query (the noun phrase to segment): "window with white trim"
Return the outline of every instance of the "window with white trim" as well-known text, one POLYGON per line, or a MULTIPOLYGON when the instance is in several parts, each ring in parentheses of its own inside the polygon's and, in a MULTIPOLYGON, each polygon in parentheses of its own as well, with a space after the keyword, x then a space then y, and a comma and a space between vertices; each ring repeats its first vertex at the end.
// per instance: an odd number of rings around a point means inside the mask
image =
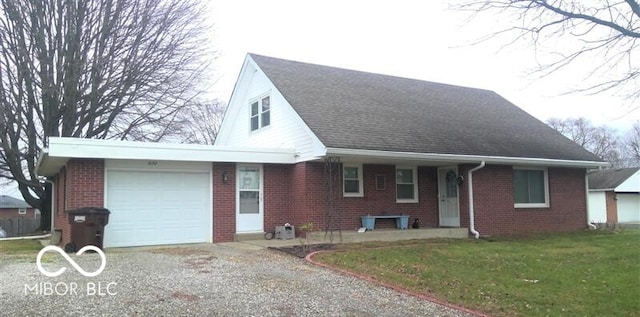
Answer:
POLYGON ((343 197, 363 197, 363 181, 362 164, 343 164, 343 197))
POLYGON ((259 129, 270 125, 270 96, 267 95, 256 100, 250 103, 250 131, 255 131, 259 129))
POLYGON ((398 203, 414 203, 418 202, 418 192, 417 171, 417 167, 396 167, 396 198, 398 203))
POLYGON ((25 215, 27 213, 26 210, 27 212, 26 208, 19 208, 18 213, 18 214, 23 215, 25 215))
POLYGON ((513 167, 513 174, 514 208, 540 208, 549 207, 549 197, 548 172, 546 168, 513 167))

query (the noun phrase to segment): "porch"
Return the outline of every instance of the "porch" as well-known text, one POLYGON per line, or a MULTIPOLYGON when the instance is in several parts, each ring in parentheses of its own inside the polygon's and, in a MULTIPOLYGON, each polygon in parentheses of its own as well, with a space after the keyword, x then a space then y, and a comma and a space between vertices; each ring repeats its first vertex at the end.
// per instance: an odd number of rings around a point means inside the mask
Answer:
MULTIPOLYGON (((333 243, 357 243, 373 241, 389 241, 412 240, 443 238, 468 238, 468 228, 426 228, 424 229, 410 229, 406 230, 388 229, 383 229, 359 233, 355 231, 342 231, 342 233, 334 230, 333 237, 333 243)), ((301 244, 301 238, 285 240, 272 239, 272 240, 261 239, 253 240, 245 240, 239 242, 264 247, 283 247, 297 245, 301 244)), ((311 241, 303 241, 307 243, 315 244, 320 243, 330 243, 330 237, 323 231, 312 233, 311 241)))

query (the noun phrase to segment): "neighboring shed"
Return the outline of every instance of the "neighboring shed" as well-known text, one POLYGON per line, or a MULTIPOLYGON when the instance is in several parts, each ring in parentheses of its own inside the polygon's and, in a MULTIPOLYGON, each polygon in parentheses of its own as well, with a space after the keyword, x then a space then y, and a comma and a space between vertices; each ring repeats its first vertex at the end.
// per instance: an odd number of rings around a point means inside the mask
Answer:
POLYGON ((588 174, 589 182, 589 194, 588 207, 589 221, 596 223, 619 223, 636 222, 640 221, 640 168, 636 167, 634 168, 612 169, 595 171, 588 174))

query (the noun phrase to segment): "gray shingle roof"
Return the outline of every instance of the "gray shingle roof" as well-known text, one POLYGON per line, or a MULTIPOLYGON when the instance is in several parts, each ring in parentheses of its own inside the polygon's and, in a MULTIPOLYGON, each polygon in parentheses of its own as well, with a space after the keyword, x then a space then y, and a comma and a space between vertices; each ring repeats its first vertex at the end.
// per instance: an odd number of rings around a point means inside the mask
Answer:
POLYGON ((9 208, 34 208, 22 200, 10 196, 4 195, 0 195, 0 209, 9 208))
POLYGON ((326 147, 424 153, 493 156, 539 158, 586 161, 601 161, 600 159, 492 91, 443 84, 317 65, 250 54, 252 58, 326 147))
POLYGON ((619 186, 636 172, 640 169, 636 167, 637 168, 632 168, 612 169, 593 171, 588 174, 589 185, 589 189, 613 189, 619 186))

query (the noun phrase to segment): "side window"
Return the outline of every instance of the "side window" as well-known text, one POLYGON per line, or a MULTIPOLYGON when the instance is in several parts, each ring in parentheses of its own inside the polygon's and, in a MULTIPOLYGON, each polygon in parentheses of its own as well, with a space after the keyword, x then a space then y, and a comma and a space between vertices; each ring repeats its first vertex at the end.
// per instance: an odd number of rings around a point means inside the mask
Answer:
POLYGON ((345 164, 343 167, 343 197, 363 197, 363 182, 362 165, 351 165, 345 164))
POLYGON ((261 98, 250 103, 250 131, 255 131, 259 129, 270 125, 270 109, 271 111, 270 102, 270 96, 266 96, 261 98))
POLYGON ((541 208, 549 206, 548 177, 547 169, 525 168, 513 168, 513 175, 514 208, 541 208))

